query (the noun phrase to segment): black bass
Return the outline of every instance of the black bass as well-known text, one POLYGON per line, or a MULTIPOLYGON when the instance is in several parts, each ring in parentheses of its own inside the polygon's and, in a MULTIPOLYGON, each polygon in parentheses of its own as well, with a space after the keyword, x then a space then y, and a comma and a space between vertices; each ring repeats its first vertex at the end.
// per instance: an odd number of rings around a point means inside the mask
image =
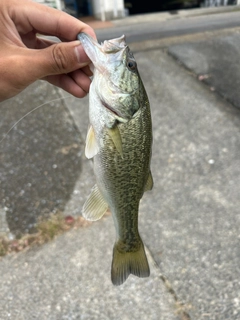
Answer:
POLYGON ((101 45, 87 34, 81 33, 77 36, 81 42, 86 53, 93 63, 93 80, 90 87, 89 98, 89 116, 90 124, 87 136, 85 152, 87 158, 94 158, 94 171, 97 182, 83 207, 82 213, 85 218, 92 221, 100 219, 109 207, 113 217, 117 236, 113 251, 111 278, 114 285, 121 285, 131 273, 141 278, 149 276, 150 272, 143 244, 138 231, 138 214, 139 202, 145 191, 153 189, 153 181, 150 168, 152 137, 152 128, 149 101, 138 71, 136 62, 132 53, 126 44, 124 35, 119 38, 106 41, 101 45))

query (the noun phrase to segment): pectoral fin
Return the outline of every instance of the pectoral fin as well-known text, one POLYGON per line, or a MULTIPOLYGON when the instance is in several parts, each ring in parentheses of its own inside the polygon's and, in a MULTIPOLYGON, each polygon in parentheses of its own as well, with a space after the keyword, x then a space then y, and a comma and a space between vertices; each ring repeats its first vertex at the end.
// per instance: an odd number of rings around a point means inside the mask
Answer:
POLYGON ((110 137, 111 137, 112 140, 117 150, 123 159, 122 141, 120 132, 118 128, 118 126, 113 127, 115 128, 109 128, 107 129, 110 137))
POLYGON ((92 189, 91 193, 85 203, 82 210, 82 216, 87 220, 94 221, 98 220, 104 215, 108 208, 108 205, 101 194, 97 185, 95 185, 92 189))
POLYGON ((94 130, 92 126, 92 124, 89 128, 87 135, 86 141, 85 154, 88 159, 92 158, 97 154, 99 150, 96 139, 94 130))
POLYGON ((144 191, 147 191, 152 190, 153 186, 153 180, 152 175, 150 170, 149 174, 145 187, 144 191))

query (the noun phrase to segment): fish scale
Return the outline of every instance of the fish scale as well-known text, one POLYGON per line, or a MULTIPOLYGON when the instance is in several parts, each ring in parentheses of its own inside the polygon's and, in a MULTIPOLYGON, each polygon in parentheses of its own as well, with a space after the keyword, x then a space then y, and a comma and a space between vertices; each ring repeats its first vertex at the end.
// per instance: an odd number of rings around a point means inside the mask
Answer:
POLYGON ((145 191, 152 189, 153 183, 150 166, 152 139, 152 129, 150 107, 146 92, 137 69, 136 62, 130 50, 126 44, 124 36, 119 38, 106 41, 101 45, 89 36, 85 34, 79 34, 78 38, 82 43, 84 49, 94 65, 93 80, 90 87, 89 112, 90 127, 87 135, 85 153, 88 158, 93 158, 96 183, 83 207, 82 214, 88 220, 99 220, 109 207, 112 214, 116 231, 116 240, 113 251, 111 278, 114 285, 121 285, 131 273, 141 278, 149 276, 150 272, 143 244, 138 229, 138 217, 139 203, 145 191))

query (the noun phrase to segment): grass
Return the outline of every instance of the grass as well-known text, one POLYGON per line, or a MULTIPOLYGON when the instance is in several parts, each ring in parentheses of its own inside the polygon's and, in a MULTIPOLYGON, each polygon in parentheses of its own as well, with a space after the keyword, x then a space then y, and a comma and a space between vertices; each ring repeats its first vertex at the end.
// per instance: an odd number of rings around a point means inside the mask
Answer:
POLYGON ((52 240, 57 236, 69 230, 87 226, 91 224, 91 222, 87 221, 81 216, 76 218, 69 216, 64 216, 61 212, 57 212, 59 213, 52 214, 50 218, 46 220, 39 220, 36 227, 36 232, 32 234, 28 234, 24 235, 18 239, 10 240, 5 237, 0 237, 0 258, 8 254, 15 252, 19 252, 27 249, 35 245, 41 245, 48 242, 52 240))

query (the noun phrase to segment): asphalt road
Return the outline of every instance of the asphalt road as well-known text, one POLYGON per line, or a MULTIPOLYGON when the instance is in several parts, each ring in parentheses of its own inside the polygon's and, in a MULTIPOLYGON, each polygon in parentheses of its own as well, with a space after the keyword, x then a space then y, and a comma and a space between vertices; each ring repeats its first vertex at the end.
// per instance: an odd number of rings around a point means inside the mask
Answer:
POLYGON ((116 27, 105 29, 101 29, 95 30, 99 41, 103 41, 106 39, 116 38, 123 34, 126 36, 128 43, 138 42, 148 40, 153 40, 175 36, 179 36, 188 34, 192 34, 201 32, 218 30, 227 28, 240 27, 240 12, 224 12, 226 13, 211 14, 198 16, 196 15, 191 17, 179 19, 176 14, 175 19, 165 20, 163 21, 160 15, 160 18, 146 19, 147 16, 139 16, 134 24, 124 21, 124 25, 119 22, 115 23, 116 27))

